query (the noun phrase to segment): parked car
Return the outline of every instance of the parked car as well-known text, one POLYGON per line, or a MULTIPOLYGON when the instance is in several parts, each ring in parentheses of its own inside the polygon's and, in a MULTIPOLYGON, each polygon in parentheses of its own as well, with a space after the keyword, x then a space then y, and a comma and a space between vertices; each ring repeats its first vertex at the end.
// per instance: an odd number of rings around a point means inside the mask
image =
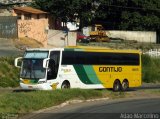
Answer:
POLYGON ((90 38, 89 37, 84 35, 83 33, 79 32, 77 32, 77 42, 84 43, 89 43, 90 42, 90 38))

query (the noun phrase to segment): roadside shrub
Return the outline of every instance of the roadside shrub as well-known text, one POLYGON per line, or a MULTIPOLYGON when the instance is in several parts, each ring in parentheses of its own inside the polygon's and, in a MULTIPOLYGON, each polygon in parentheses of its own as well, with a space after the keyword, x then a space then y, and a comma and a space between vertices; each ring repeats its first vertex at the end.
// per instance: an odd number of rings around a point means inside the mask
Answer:
POLYGON ((150 56, 146 55, 142 55, 142 77, 143 81, 148 83, 151 82, 160 82, 160 58, 151 58, 150 56))
POLYGON ((0 87, 16 87, 20 84, 18 83, 19 81, 19 70, 15 67, 14 66, 14 57, 1 57, 0 60, 0 87))

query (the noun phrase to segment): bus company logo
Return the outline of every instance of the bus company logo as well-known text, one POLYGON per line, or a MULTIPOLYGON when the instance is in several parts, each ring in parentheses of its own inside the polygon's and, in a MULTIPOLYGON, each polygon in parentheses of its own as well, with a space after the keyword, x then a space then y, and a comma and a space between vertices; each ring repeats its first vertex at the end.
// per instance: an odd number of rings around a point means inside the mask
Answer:
POLYGON ((63 69, 61 70, 65 73, 71 72, 71 69, 63 69))
POLYGON ((99 67, 99 72, 122 72, 122 67, 99 67))

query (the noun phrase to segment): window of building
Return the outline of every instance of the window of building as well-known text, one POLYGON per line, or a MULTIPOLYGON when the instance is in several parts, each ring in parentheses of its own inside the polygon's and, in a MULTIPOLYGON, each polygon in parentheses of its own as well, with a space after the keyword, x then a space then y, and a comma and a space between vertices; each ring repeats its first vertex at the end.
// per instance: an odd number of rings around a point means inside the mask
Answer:
POLYGON ((40 19, 40 15, 38 13, 37 18, 38 19, 40 19))
POLYGON ((45 18, 48 18, 48 16, 49 15, 45 14, 45 18))
POLYGON ((31 18, 31 14, 25 14, 24 17, 25 20, 30 20, 31 18))

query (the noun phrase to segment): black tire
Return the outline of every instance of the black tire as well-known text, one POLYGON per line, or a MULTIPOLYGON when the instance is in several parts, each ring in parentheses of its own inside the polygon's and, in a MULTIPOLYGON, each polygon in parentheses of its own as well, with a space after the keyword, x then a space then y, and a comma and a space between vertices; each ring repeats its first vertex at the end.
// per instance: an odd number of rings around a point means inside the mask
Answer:
POLYGON ((113 91, 115 91, 116 92, 121 90, 121 84, 119 80, 116 80, 113 85, 113 91))
POLYGON ((126 91, 129 87, 129 84, 127 80, 124 80, 122 83, 122 91, 126 91))
POLYGON ((68 81, 64 81, 62 84, 61 89, 69 89, 70 87, 70 83, 68 81))

